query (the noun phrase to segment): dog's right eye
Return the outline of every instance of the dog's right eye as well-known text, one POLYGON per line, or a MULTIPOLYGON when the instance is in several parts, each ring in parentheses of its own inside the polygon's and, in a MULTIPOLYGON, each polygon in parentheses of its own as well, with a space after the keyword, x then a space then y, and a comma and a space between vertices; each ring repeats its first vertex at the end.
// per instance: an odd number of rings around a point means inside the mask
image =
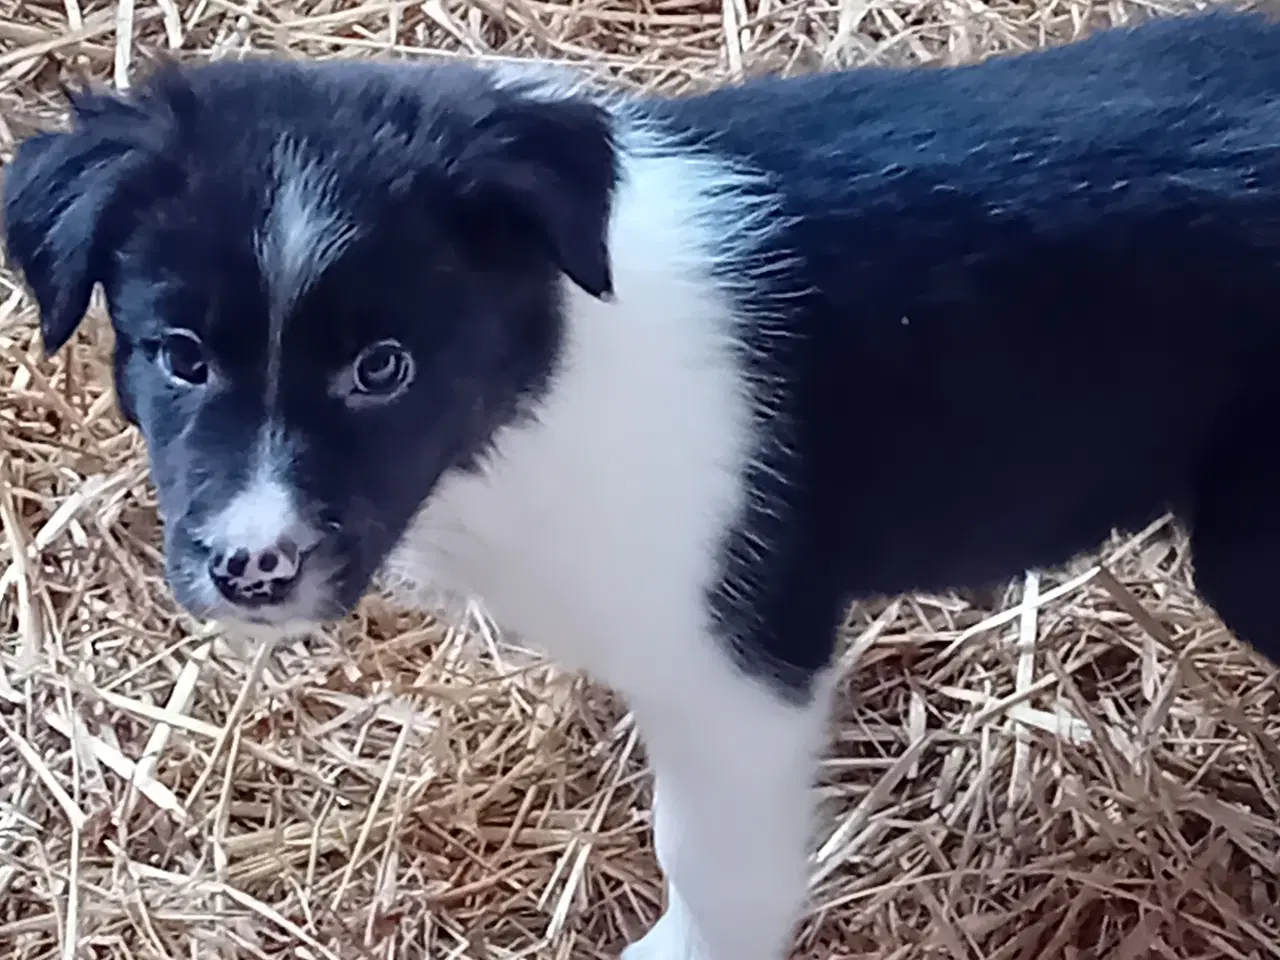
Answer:
POLYGON ((171 378, 189 385, 203 385, 208 379, 209 372, 201 341, 194 333, 184 330, 173 330, 165 334, 160 343, 158 356, 161 366, 171 378))

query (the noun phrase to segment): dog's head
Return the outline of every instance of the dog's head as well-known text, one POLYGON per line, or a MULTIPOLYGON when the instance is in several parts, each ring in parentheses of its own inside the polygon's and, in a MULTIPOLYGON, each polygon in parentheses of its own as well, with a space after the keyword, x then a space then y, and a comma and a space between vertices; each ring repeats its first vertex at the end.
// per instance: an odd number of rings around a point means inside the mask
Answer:
POLYGON ((74 95, 71 130, 41 133, 23 142, 6 172, 4 205, 8 255, 38 301, 44 349, 53 354, 72 336, 100 283, 115 330, 114 380, 121 411, 144 435, 164 523, 167 577, 180 603, 199 615, 279 627, 339 617, 354 605, 444 474, 482 468, 496 431, 528 413, 553 376, 561 338, 560 293, 566 278, 598 298, 611 294, 606 235, 616 167, 608 114, 591 100, 464 66, 409 66, 245 61, 161 69, 130 95, 74 95))

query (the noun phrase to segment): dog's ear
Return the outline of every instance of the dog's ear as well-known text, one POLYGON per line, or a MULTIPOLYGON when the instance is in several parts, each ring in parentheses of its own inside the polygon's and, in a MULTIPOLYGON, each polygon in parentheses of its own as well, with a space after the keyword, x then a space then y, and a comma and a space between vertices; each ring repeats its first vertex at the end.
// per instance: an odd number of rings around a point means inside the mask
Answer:
POLYGON ((124 215, 121 209, 124 189, 145 168, 148 152, 137 135, 140 118, 135 108, 105 96, 86 95, 72 100, 78 123, 71 132, 43 132, 23 140, 5 171, 3 197, 5 239, 9 264, 21 271, 39 307, 42 339, 46 356, 56 353, 74 333, 86 311, 94 285, 106 278, 115 244, 121 239, 124 215))
POLYGON ((461 186, 463 197, 495 203, 531 224, 548 246, 556 265, 576 284, 593 297, 608 299, 613 292, 607 234, 618 171, 610 118, 603 108, 582 98, 540 99, 515 92, 503 97, 477 122, 453 168, 455 185, 461 186))

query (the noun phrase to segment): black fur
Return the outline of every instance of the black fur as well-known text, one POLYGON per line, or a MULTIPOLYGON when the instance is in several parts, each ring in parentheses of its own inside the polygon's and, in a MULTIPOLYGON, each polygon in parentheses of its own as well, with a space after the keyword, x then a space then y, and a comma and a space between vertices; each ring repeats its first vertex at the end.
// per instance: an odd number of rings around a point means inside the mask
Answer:
POLYGON ((755 631, 755 665, 801 691, 831 656, 834 628, 849 599, 998 582, 1030 568, 1054 566, 1098 545, 1114 528, 1134 532, 1170 508, 1192 528, 1198 588, 1234 632, 1272 658, 1280 654, 1280 626, 1271 615, 1267 584, 1280 582, 1280 385, 1274 370, 1280 342, 1280 28, 1258 15, 1215 13, 1108 31, 1069 46, 952 69, 868 69, 785 80, 765 79, 678 101, 649 102, 688 143, 772 174, 789 224, 778 242, 801 257, 780 283, 787 336, 762 338, 747 355, 761 382, 789 384, 794 457, 779 457, 753 481, 761 493, 732 550, 725 576, 753 584, 717 594, 713 601, 736 633, 755 631), (749 563, 751 540, 773 545, 768 565, 749 563), (751 596, 748 610, 730 598, 751 596))

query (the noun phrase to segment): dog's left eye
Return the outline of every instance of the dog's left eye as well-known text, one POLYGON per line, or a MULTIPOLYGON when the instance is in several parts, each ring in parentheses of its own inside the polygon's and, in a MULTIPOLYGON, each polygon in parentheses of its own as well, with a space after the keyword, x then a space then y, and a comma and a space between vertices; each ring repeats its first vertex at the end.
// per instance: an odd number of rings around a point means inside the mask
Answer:
POLYGON ((209 371, 201 342, 197 335, 188 330, 176 329, 168 331, 159 343, 158 356, 162 367, 171 378, 191 386, 200 386, 208 380, 209 371))
POLYGON ((383 340, 366 347, 357 358, 352 369, 354 387, 357 392, 370 396, 385 397, 398 393, 411 381, 414 371, 413 357, 395 340, 383 340))

